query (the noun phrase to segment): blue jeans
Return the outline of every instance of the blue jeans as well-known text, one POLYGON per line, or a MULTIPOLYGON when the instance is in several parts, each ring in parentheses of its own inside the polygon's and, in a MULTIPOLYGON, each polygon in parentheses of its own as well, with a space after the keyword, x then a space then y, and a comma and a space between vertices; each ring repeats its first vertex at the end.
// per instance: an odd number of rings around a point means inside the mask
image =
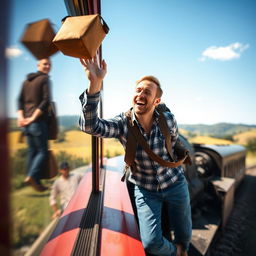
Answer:
POLYGON ((162 231, 161 224, 162 206, 165 201, 168 211, 168 217, 174 231, 175 238, 173 242, 177 244, 181 244, 185 250, 188 250, 192 232, 191 209, 190 204, 190 200, 187 182, 183 174, 177 180, 173 185, 163 190, 155 191, 150 191, 135 185, 134 191, 135 199, 138 215, 141 239, 146 252, 152 254, 159 256, 166 256, 164 255, 172 256, 176 255, 176 246, 165 238, 162 231))
POLYGON ((36 182, 40 184, 40 180, 42 172, 43 166, 45 164, 47 156, 48 146, 48 133, 47 124, 44 122, 40 121, 38 122, 34 122, 29 125, 25 127, 25 133, 27 137, 28 149, 28 176, 34 178, 36 182))

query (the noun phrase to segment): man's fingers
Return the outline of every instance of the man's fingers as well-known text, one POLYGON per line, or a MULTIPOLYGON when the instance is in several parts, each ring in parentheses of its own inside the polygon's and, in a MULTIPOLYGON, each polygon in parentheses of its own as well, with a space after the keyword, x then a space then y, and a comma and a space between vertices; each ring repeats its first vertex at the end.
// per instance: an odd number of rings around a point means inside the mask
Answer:
POLYGON ((79 59, 81 64, 84 66, 83 60, 80 58, 79 59))
POLYGON ((92 63, 93 61, 93 59, 87 59, 84 61, 88 64, 92 63))
POLYGON ((101 66, 103 70, 107 70, 107 65, 104 59, 103 61, 102 59, 101 66))
POLYGON ((100 70, 107 71, 107 65, 105 61, 106 60, 102 60, 100 63, 97 56, 95 56, 91 59, 86 59, 80 58, 80 61, 83 66, 84 66, 85 70, 89 70, 91 72, 97 72, 97 70, 100 71, 100 70))
POLYGON ((89 69, 89 68, 91 64, 91 60, 87 59, 81 59, 80 57, 80 61, 82 65, 83 65, 85 69, 89 69))
POLYGON ((84 66, 86 65, 86 60, 81 58, 79 59, 81 64, 84 66))

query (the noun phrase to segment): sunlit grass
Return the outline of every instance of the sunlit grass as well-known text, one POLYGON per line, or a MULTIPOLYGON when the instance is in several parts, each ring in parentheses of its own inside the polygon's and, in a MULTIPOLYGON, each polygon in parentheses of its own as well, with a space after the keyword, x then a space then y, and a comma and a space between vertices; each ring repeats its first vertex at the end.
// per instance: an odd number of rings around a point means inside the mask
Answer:
POLYGON ((195 136, 197 137, 190 138, 189 141, 191 143, 203 144, 207 144, 224 145, 228 145, 234 143, 232 142, 231 141, 222 139, 216 138, 205 136, 195 136))
POLYGON ((244 145, 248 143, 249 140, 254 139, 256 138, 256 129, 252 129, 252 130, 237 134, 238 135, 234 135, 234 140, 235 138, 236 143, 244 145))
POLYGON ((246 166, 249 166, 247 167, 252 166, 256 166, 256 153, 247 153, 246 160, 246 166))
POLYGON ((11 204, 13 224, 12 240, 15 247, 19 247, 23 244, 29 244, 33 242, 44 228, 48 225, 51 219, 52 212, 49 206, 49 191, 43 192, 44 193, 37 192, 31 187, 25 187, 11 194, 11 204))
MULTIPOLYGON (((60 151, 64 151, 74 156, 83 158, 86 162, 90 162, 91 156, 91 136, 87 134, 77 130, 78 131, 70 131, 66 132, 66 137, 64 142, 58 143, 54 141, 50 141, 49 146, 54 152, 57 155, 60 151)), ((103 148, 104 156, 112 157, 116 155, 124 154, 123 148, 119 142, 115 139, 104 139, 104 144, 103 148)), ((25 141, 22 143, 18 143, 18 138, 21 133, 16 131, 14 132, 10 132, 8 137, 9 143, 9 151, 11 155, 14 155, 17 150, 23 148, 27 147, 25 141)))

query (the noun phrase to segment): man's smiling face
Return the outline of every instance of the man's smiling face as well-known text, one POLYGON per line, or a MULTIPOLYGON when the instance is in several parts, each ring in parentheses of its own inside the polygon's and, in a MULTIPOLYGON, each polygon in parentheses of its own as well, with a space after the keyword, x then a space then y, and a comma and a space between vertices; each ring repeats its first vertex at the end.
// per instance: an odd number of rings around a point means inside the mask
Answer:
POLYGON ((50 72, 51 68, 51 63, 50 59, 47 58, 39 60, 37 65, 38 69, 38 71, 40 71, 46 74, 48 74, 50 72))
POLYGON ((133 105, 134 111, 137 115, 141 115, 145 114, 149 112, 153 109, 159 104, 160 100, 161 99, 157 97, 157 92, 158 88, 156 84, 153 82, 147 80, 143 80, 137 85, 135 89, 135 93, 133 99, 133 105))

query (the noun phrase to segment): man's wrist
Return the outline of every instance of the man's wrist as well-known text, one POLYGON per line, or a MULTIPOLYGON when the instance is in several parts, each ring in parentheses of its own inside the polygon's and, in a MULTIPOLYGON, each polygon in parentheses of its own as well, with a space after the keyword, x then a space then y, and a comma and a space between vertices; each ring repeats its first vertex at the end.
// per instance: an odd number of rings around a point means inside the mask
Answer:
POLYGON ((102 85, 102 80, 97 80, 99 81, 90 81, 90 82, 87 92, 88 95, 92 94, 96 94, 96 93, 100 92, 102 85))
POLYGON ((93 98, 98 97, 98 94, 99 96, 101 91, 89 92, 88 88, 85 92, 85 96, 87 96, 89 98, 93 98))

